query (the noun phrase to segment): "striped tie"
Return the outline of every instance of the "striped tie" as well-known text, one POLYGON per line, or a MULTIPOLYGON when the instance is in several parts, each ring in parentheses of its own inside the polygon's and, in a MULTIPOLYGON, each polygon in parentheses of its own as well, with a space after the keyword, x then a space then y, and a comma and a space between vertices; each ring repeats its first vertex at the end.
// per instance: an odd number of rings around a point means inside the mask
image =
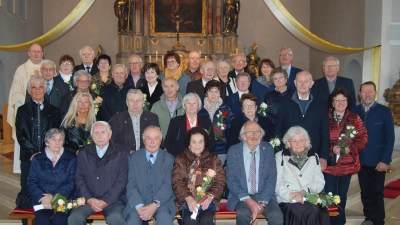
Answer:
POLYGON ((256 192, 256 164, 255 151, 251 151, 250 172, 249 170, 249 179, 251 186, 251 194, 255 194, 256 192))
POLYGON ((153 155, 151 154, 150 153, 149 164, 151 170, 154 164, 154 160, 153 162, 154 158, 153 160, 153 155))

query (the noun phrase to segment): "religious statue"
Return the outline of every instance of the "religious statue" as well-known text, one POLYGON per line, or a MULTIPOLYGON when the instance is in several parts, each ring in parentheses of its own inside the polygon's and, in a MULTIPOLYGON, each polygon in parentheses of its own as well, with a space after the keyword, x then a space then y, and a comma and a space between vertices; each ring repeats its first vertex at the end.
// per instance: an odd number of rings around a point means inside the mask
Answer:
POLYGON ((259 76, 258 65, 260 62, 260 58, 257 54, 256 52, 258 47, 256 43, 254 43, 252 47, 252 52, 248 55, 246 56, 248 68, 249 71, 254 74, 258 77, 259 76))
POLYGON ((226 21, 225 24, 225 29, 223 33, 228 34, 236 34, 238 25, 239 14, 240 10, 240 0, 225 0, 224 7, 225 13, 225 17, 226 21))
POLYGON ((132 0, 116 0, 114 4, 114 10, 115 14, 118 19, 118 33, 131 32, 131 25, 130 23, 132 11, 132 0))
POLYGON ((95 64, 98 60, 98 57, 103 54, 103 49, 101 45, 98 45, 97 50, 98 51, 97 55, 94 60, 95 64))

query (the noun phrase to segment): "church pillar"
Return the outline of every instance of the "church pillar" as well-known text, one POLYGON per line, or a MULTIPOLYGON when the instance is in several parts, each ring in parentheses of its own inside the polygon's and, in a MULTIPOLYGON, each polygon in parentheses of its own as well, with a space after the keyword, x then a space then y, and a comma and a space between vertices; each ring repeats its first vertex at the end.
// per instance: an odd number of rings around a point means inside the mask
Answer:
POLYGON ((218 35, 221 33, 221 26, 222 22, 221 17, 221 8, 222 0, 217 0, 216 2, 215 9, 216 7, 215 19, 216 17, 215 29, 216 27, 215 31, 215 34, 218 35))
POLYGON ((146 0, 144 1, 143 10, 144 26, 144 36, 149 36, 149 2, 146 0))
POLYGON ((212 0, 208 0, 207 8, 208 10, 207 17, 208 15, 207 19, 208 23, 207 30, 207 34, 208 36, 212 36, 213 34, 213 9, 212 4, 213 6, 213 2, 212 0))
POLYGON ((141 34, 141 9, 140 11, 141 7, 141 0, 135 0, 135 34, 141 34))

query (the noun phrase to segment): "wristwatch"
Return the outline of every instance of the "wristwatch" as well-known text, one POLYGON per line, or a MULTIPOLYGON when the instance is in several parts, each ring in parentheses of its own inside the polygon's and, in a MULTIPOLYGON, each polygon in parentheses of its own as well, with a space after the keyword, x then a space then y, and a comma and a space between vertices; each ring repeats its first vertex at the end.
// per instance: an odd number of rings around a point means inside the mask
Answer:
POLYGON ((259 201, 258 204, 263 204, 261 205, 265 208, 267 204, 267 202, 263 201, 259 201))
POLYGON ((160 206, 160 201, 156 200, 154 200, 153 203, 155 203, 158 209, 160 206))

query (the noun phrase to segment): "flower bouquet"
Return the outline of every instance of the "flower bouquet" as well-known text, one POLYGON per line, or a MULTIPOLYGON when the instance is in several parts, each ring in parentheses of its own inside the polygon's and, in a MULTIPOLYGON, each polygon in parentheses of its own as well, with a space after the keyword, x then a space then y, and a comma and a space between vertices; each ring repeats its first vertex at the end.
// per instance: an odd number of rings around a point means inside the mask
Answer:
POLYGON ((261 102, 260 108, 258 112, 259 115, 263 117, 266 117, 266 111, 270 109, 270 106, 263 102, 262 104, 261 102))
POLYGON ((279 151, 280 151, 280 147, 281 143, 280 139, 277 137, 273 138, 272 138, 269 143, 271 144, 275 151, 275 153, 279 151))
POLYGON ((338 138, 338 143, 337 141, 336 145, 340 146, 341 150, 340 151, 340 156, 343 157, 346 155, 346 151, 345 148, 350 146, 353 142, 353 140, 357 134, 357 131, 355 130, 355 126, 347 126, 346 129, 345 133, 342 133, 338 138))
POLYGON ((303 200, 304 202, 308 202, 314 205, 320 204, 322 208, 323 207, 329 208, 333 205, 338 205, 340 202, 340 196, 336 195, 333 195, 331 192, 327 193, 322 192, 320 193, 314 192, 309 189, 308 190, 308 191, 303 194, 303 200))
MULTIPOLYGON (((80 206, 81 205, 85 205, 85 198, 79 198, 76 200, 67 200, 66 197, 58 193, 53 197, 53 198, 51 201, 51 206, 54 212, 55 213, 59 212, 66 213, 70 210, 74 209, 80 206)), ((41 203, 41 205, 37 205, 33 206, 34 210, 37 211, 45 208, 43 206, 41 203)))
POLYGON ((95 114, 97 115, 98 112, 103 100, 100 96, 101 89, 102 88, 97 85, 98 84, 93 83, 91 86, 91 90, 97 94, 98 95, 95 100, 94 107, 95 105, 95 114))
MULTIPOLYGON (((209 169, 208 170, 206 173, 204 178, 203 178, 201 186, 198 186, 196 189, 196 200, 197 202, 201 200, 205 195, 206 190, 210 187, 212 181, 216 174, 215 170, 209 169)), ((197 216, 198 212, 198 210, 197 210, 193 212, 191 216, 191 219, 195 220, 197 216)), ((200 206, 198 203, 197 208, 201 207, 200 206)))
POLYGON ((150 109, 150 104, 147 100, 147 95, 145 94, 143 94, 144 102, 143 109, 149 111, 150 109))
POLYGON ((226 117, 227 119, 228 115, 228 112, 226 111, 218 111, 217 118, 217 123, 213 125, 214 134, 216 139, 221 141, 226 142, 226 139, 224 133, 223 133, 226 128, 227 128, 226 124, 224 122, 226 117))
POLYGON ((92 143, 93 143, 92 137, 89 135, 85 141, 84 144, 84 146, 88 145, 92 143))

